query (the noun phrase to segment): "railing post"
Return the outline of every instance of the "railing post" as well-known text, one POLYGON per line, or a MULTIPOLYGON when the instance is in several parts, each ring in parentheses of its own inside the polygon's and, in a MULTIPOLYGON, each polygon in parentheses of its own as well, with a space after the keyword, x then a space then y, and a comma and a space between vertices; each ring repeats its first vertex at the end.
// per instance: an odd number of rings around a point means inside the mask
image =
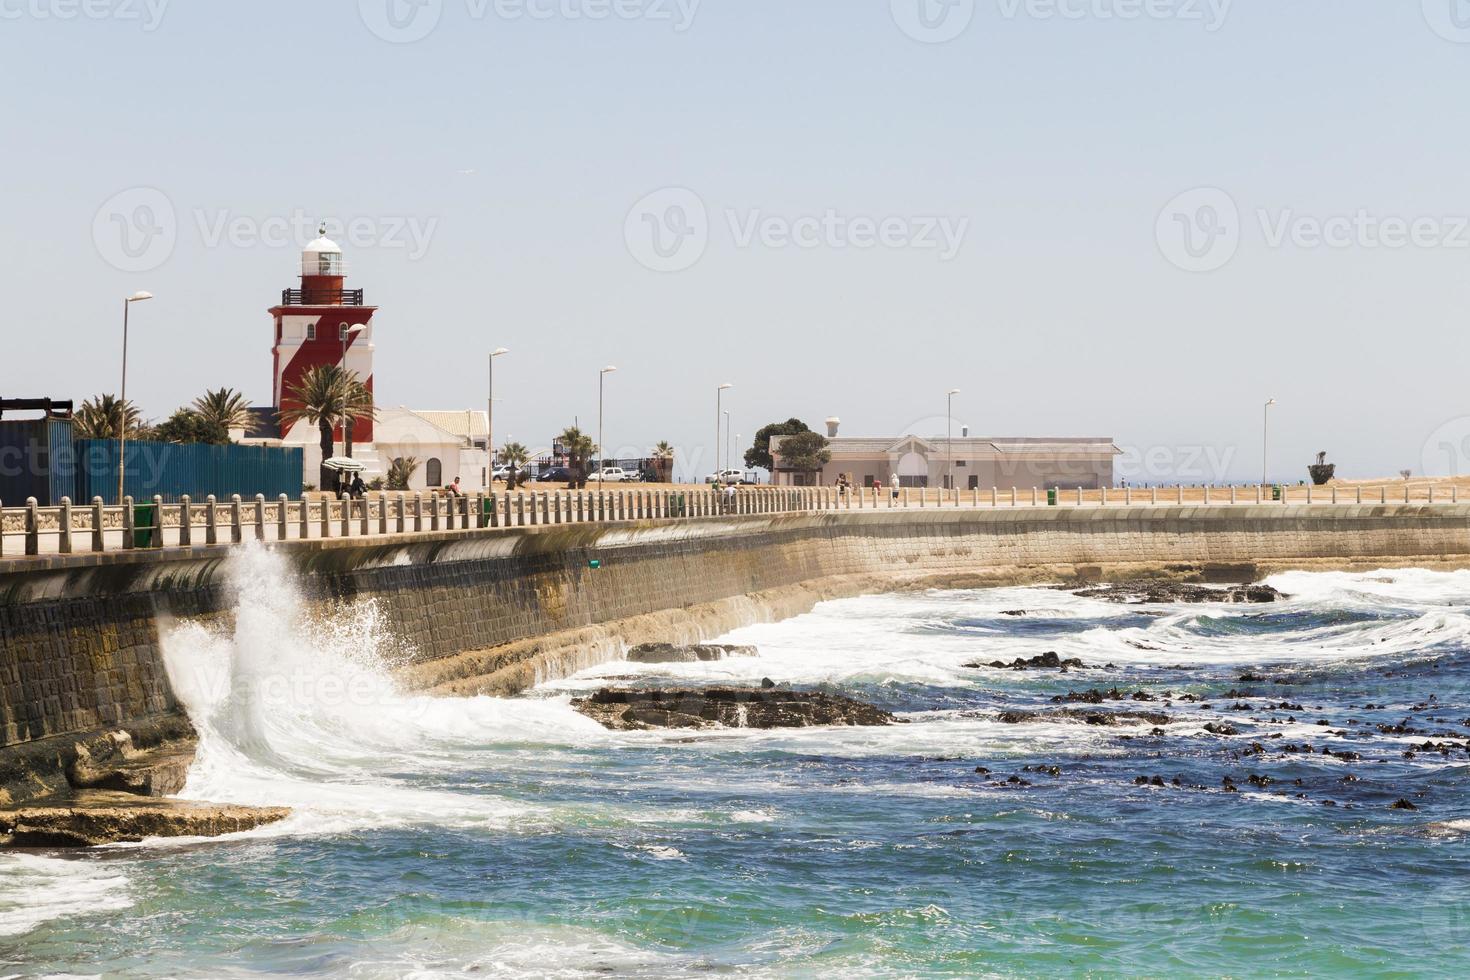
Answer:
POLYGON ((1039 488, 1034 486, 1033 485, 1031 499, 1031 505, 1035 507, 1039 506, 1040 501, 1039 496, 1039 488))
POLYGON ((1338 488, 1334 485, 1331 489, 1331 502, 1335 504, 1339 502, 1338 488))
POLYGON ((1177 488, 1177 504, 1182 505, 1184 502, 1184 489, 1181 483, 1177 488))
POLYGON ((1359 484, 1355 489, 1355 504, 1362 504, 1363 493, 1362 492, 1363 488, 1359 484))
POLYGON ((92 552, 104 552, 104 539, 105 505, 102 497, 94 496, 92 503, 92 552))
POLYGON ((379 518, 379 533, 386 536, 389 532, 389 499, 386 491, 379 491, 379 505, 380 509, 379 518))
POLYGON ((526 525, 525 502, 524 494, 518 494, 516 497, 516 526, 521 527, 526 525))
POLYGON ((1100 505, 1106 507, 1108 504, 1108 488, 1105 486, 1100 486, 1100 505))
POLYGON ((1404 488, 1404 503, 1407 504, 1411 502, 1411 497, 1409 484, 1405 481, 1404 488))
POLYGON ((260 541, 264 541, 266 537, 265 499, 263 494, 258 493, 255 498, 254 513, 255 535, 256 539, 260 541))
POLYGON ((429 500, 430 506, 430 530, 436 532, 440 530, 440 496, 436 493, 432 493, 429 500))
POLYGON ((1077 502, 1077 506, 1080 507, 1084 505, 1084 494, 1083 490, 1080 486, 1076 488, 1077 502))
POLYGON ((370 535, 371 531, 371 509, 370 498, 365 495, 360 501, 352 501, 352 503, 361 503, 361 513, 359 523, 360 536, 366 537, 370 535))
POLYGON ((545 525, 550 523, 550 511, 549 494, 543 491, 540 496, 541 508, 541 523, 545 525))
POLYGON ((39 554, 39 522, 38 501, 34 496, 27 499, 25 521, 25 544, 24 548, 26 556, 34 556, 39 554))
POLYGON ((1203 488, 1203 503, 1207 506, 1211 504, 1211 489, 1210 485, 1205 485, 1203 488))
POLYGON ((205 519, 205 544, 210 545, 218 544, 218 507, 217 498, 212 494, 206 496, 205 519))
POLYGON ((396 518, 395 529, 397 534, 404 534, 406 531, 406 516, 407 506, 406 493, 402 491, 398 491, 396 498, 396 518))
POLYGON ((422 492, 415 492, 414 496, 413 513, 413 531, 416 533, 423 531, 423 496, 422 492))
POLYGON ((320 534, 321 538, 326 539, 332 537, 330 514, 331 508, 331 498, 329 494, 323 493, 320 500, 321 509, 320 520, 320 534))
POLYGON ((1235 505, 1238 501, 1237 487, 1232 484, 1230 488, 1230 504, 1235 505))
POLYGON ((231 496, 231 539, 233 543, 240 544, 243 540, 243 529, 242 498, 238 493, 231 496))
POLYGON ((562 498, 564 494, 560 491, 556 491, 553 498, 554 518, 554 523, 558 525, 563 523, 562 517, 563 513, 563 503, 562 498))
POLYGON ((342 493, 340 496, 341 512, 340 525, 340 533, 343 538, 347 538, 352 535, 351 522, 352 511, 350 494, 342 493))
POLYGON ((1314 490, 1313 486, 1309 484, 1307 487, 1307 503, 1310 504, 1314 503, 1314 490))
POLYGON ((277 540, 282 541, 287 540, 288 536, 289 516, 289 497, 283 493, 278 495, 277 528, 277 540))
POLYGON ((993 486, 991 494, 991 507, 994 508, 998 507, 999 500, 998 495, 998 488, 993 486))
MULTIPOLYGON (((134 526, 135 514, 132 496, 124 496, 122 503, 123 515, 122 525, 123 529, 123 549, 132 550, 135 546, 134 526)), ((35 553, 27 551, 28 555, 35 553)), ((29 538, 27 544, 29 548, 29 538)))
POLYGON ((1257 483, 1255 490, 1255 504, 1260 505, 1263 501, 1263 486, 1257 483))
POLYGON ((179 545, 184 548, 192 545, 192 528, 191 499, 189 495, 185 494, 180 496, 179 545))
POLYGON ((69 497, 63 496, 60 502, 58 552, 62 554, 72 554, 72 505, 69 497))
POLYGON ((1428 489, 1428 503, 1433 504, 1435 501, 1435 488, 1433 484, 1429 484, 1428 489))

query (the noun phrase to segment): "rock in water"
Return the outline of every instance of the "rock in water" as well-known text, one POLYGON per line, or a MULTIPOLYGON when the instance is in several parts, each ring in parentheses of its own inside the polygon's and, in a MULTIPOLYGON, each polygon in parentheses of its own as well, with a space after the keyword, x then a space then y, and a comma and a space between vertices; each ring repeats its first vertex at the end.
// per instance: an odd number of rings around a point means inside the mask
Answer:
POLYGON ((815 692, 721 688, 676 690, 602 689, 587 698, 572 701, 573 708, 613 730, 645 730, 667 728, 794 728, 818 726, 877 726, 894 724, 897 720, 886 710, 839 695, 815 692))
POLYGON ((124 792, 88 791, 39 800, 22 806, 0 810, 0 845, 32 847, 85 847, 118 842, 136 842, 152 837, 213 836, 249 830, 285 818, 291 811, 283 807, 257 807, 146 798, 124 792))
POLYGON ((685 646, 663 643, 651 643, 637 646, 629 652, 626 659, 633 663, 654 664, 708 662, 740 657, 745 658, 758 656, 758 651, 754 646, 727 644, 704 644, 685 646))
POLYGON ((1195 584, 1164 581, 1141 581, 1107 585, 1074 592, 1077 596, 1124 604, 1161 603, 1271 603, 1291 598, 1268 585, 1260 584, 1237 585, 1224 588, 1214 588, 1195 584))

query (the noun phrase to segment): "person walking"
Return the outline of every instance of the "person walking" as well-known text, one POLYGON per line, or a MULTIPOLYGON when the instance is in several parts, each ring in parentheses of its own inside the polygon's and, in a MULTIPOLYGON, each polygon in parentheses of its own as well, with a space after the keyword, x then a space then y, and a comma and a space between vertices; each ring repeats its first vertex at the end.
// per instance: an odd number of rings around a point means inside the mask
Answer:
POLYGON ((891 492, 891 499, 896 501, 900 495, 901 480, 896 472, 891 474, 890 482, 891 492))

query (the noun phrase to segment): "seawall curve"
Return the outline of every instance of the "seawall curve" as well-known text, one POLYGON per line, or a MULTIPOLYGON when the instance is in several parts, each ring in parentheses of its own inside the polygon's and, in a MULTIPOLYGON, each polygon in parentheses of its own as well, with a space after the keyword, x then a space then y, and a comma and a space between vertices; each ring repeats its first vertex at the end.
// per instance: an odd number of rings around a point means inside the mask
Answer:
MULTIPOLYGON (((778 514, 700 519, 451 531, 267 544, 288 558, 309 601, 323 606, 372 600, 410 655, 401 675, 412 686, 443 694, 507 694, 620 655, 626 643, 648 639, 697 640, 746 623, 798 614, 824 598, 900 588, 1165 575, 1196 580, 1243 580, 1285 568, 1470 567, 1470 504, 881 510, 778 514)), ((174 620, 229 617, 228 545, 110 554, 0 560, 0 798, 19 799, 53 786, 75 743, 111 729, 172 730, 183 717, 163 667, 158 635, 174 620)))

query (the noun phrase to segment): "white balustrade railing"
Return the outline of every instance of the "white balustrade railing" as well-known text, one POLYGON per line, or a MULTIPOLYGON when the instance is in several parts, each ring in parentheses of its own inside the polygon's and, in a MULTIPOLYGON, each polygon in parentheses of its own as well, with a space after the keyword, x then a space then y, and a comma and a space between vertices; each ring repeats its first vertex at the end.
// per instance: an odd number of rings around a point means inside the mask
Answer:
POLYGON ((22 506, 0 506, 0 558, 187 547, 256 541, 359 539, 391 535, 637 521, 681 522, 700 519, 802 512, 944 508, 1001 509, 1202 505, 1212 507, 1414 503, 1432 505, 1458 504, 1458 485, 1402 484, 1329 488, 1325 493, 1306 486, 1149 487, 1145 495, 1132 486, 1120 490, 1053 487, 1009 488, 930 489, 917 487, 744 487, 736 489, 566 490, 448 496, 421 492, 374 492, 357 499, 312 495, 299 500, 233 497, 223 500, 136 501, 127 497, 123 506, 105 504, 99 497, 84 505, 64 498, 58 506, 40 508, 32 498, 22 506))

